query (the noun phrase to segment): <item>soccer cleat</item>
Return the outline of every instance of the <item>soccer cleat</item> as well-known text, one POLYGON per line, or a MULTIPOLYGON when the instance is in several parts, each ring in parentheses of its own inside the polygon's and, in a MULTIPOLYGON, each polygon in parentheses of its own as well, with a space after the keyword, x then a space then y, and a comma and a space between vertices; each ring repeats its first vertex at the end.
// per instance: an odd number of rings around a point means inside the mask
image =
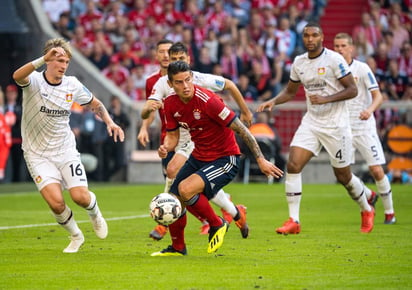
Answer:
POLYGON ((224 237, 228 229, 228 224, 223 218, 222 220, 223 224, 221 226, 217 227, 210 227, 209 234, 209 242, 207 252, 210 253, 216 252, 222 245, 224 240, 224 237))
POLYGON ((101 214, 98 214, 98 215, 94 217, 90 217, 91 221, 93 225, 93 228, 97 237, 101 238, 99 239, 104 239, 107 237, 108 233, 108 228, 107 224, 105 220, 101 214))
POLYGON ((201 227, 201 229, 200 234, 203 235, 207 235, 209 232, 210 227, 209 223, 204 223, 201 227))
POLYGON ((396 222, 396 218, 394 213, 390 214, 385 214, 385 217, 384 224, 395 224, 396 222))
POLYGON ((368 200, 368 204, 375 208, 375 205, 377 201, 379 196, 373 191, 372 192, 371 196, 368 200))
POLYGON ((166 234, 168 230, 168 227, 163 225, 158 224, 154 229, 150 232, 149 237, 153 239, 158 241, 162 239, 166 234))
POLYGON ((241 234, 243 238, 247 238, 248 237, 249 229, 246 219, 246 210, 247 208, 243 205, 238 205, 236 206, 239 212, 240 218, 239 220, 235 221, 236 226, 240 229, 241 234))
POLYGON ((166 249, 160 250, 162 251, 152 253, 151 256, 182 256, 187 255, 187 252, 186 247, 182 250, 181 251, 174 249, 172 245, 169 245, 166 249))
POLYGON ((371 207, 371 211, 362 211, 361 214, 362 219, 360 232, 367 233, 371 232, 374 226, 374 223, 375 211, 373 207, 371 207))
POLYGON ((282 227, 276 229, 276 233, 286 235, 291 234, 299 234, 301 230, 301 227, 299 223, 295 221, 290 217, 283 225, 282 227))
POLYGON ((85 241, 84 236, 82 232, 81 231, 78 235, 74 236, 69 236, 69 238, 71 241, 69 245, 63 250, 63 253, 74 253, 78 252, 78 251, 84 242, 85 241))

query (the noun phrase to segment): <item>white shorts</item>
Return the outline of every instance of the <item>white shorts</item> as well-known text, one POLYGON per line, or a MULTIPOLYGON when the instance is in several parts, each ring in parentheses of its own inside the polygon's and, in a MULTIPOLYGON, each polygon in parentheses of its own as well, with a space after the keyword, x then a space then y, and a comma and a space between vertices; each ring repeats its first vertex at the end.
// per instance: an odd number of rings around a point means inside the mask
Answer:
POLYGON ((291 142, 290 146, 300 147, 312 152, 317 157, 323 146, 328 153, 331 165, 335 168, 341 168, 349 166, 352 160, 352 156, 353 152, 352 147, 352 139, 351 130, 349 126, 330 129, 332 128, 315 128, 304 122, 302 122, 296 132, 291 142))
POLYGON ((179 141, 175 149, 175 154, 179 154, 185 156, 187 160, 188 159, 194 149, 194 143, 195 142, 191 141, 191 136, 188 130, 181 128, 180 129, 179 141))
POLYGON ((80 154, 75 150, 66 152, 65 154, 49 157, 39 157, 38 155, 24 152, 24 157, 26 161, 29 172, 39 191, 45 186, 52 183, 57 183, 61 184, 62 188, 70 189, 70 188, 78 186, 88 186, 86 174, 84 167, 80 160, 80 154))
POLYGON ((185 156, 187 160, 189 158, 191 154, 194 149, 194 142, 190 140, 179 140, 179 144, 176 146, 175 150, 175 154, 179 154, 185 156))
MULTIPOLYGON (((360 133, 354 133, 353 138, 353 151, 358 150, 368 166, 381 165, 386 163, 384 152, 378 135, 375 129, 370 131, 363 131, 360 133)), ((355 163, 354 156, 351 163, 355 163)))

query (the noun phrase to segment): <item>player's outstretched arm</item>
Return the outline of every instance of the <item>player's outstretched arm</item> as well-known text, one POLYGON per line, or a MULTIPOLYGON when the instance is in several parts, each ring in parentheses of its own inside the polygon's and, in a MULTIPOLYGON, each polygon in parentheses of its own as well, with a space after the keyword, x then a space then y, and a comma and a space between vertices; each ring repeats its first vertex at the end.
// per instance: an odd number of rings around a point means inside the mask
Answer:
POLYGON ((155 117, 154 112, 152 112, 147 119, 143 119, 141 127, 137 136, 137 139, 142 146, 145 147, 150 140, 149 135, 149 128, 153 121, 155 117))
POLYGON ((114 123, 107 110, 101 101, 94 96, 92 100, 89 104, 85 105, 87 106, 99 117, 103 120, 107 127, 107 129, 109 136, 113 137, 114 141, 117 142, 118 140, 123 143, 124 139, 124 133, 120 126, 114 123))
POLYGON ((248 127, 251 125, 253 116, 252 112, 249 109, 244 99, 244 98, 238 88, 233 81, 229 80, 230 79, 225 79, 225 89, 227 89, 231 94, 231 95, 237 104, 241 112, 240 118, 242 122, 248 126, 248 127))
POLYGON ((154 100, 147 100, 143 107, 141 114, 142 119, 146 119, 149 118, 151 113, 154 112, 162 107, 162 102, 154 100))
POLYGON ((283 171, 277 167, 272 163, 265 159, 261 150, 255 138, 241 121, 236 117, 235 120, 231 123, 230 128, 236 132, 242 139, 249 148, 252 153, 256 159, 256 160, 261 171, 267 176, 272 176, 278 178, 283 177, 283 171))
POLYGON ((256 110, 257 112, 261 112, 266 110, 271 111, 275 105, 277 105, 285 103, 289 101, 294 98, 299 88, 300 84, 300 82, 293 82, 289 80, 289 81, 287 85, 278 95, 271 99, 267 101, 260 104, 256 110))

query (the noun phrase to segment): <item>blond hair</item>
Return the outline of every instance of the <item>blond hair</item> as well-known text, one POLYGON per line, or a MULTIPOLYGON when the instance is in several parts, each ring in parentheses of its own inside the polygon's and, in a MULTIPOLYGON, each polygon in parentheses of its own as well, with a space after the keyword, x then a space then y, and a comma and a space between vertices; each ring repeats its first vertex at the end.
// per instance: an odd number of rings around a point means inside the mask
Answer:
POLYGON ((60 47, 64 49, 66 53, 66 56, 70 58, 72 57, 72 53, 70 43, 63 38, 55 38, 48 40, 45 44, 43 52, 45 56, 45 53, 46 55, 48 51, 55 47, 60 47))
POLYGON ((353 45, 353 40, 351 36, 347 33, 340 33, 336 34, 336 35, 334 39, 345 39, 347 40, 349 45, 353 45))

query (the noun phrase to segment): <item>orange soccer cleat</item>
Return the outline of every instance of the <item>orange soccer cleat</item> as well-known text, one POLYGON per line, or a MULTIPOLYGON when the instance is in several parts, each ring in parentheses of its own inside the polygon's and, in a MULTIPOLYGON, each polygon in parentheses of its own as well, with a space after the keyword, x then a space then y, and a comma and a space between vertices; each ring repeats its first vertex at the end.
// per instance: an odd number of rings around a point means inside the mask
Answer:
POLYGON ((290 217, 283 225, 282 227, 276 229, 276 233, 286 235, 291 234, 299 234, 301 230, 300 224, 297 222, 293 220, 294 219, 290 217))

